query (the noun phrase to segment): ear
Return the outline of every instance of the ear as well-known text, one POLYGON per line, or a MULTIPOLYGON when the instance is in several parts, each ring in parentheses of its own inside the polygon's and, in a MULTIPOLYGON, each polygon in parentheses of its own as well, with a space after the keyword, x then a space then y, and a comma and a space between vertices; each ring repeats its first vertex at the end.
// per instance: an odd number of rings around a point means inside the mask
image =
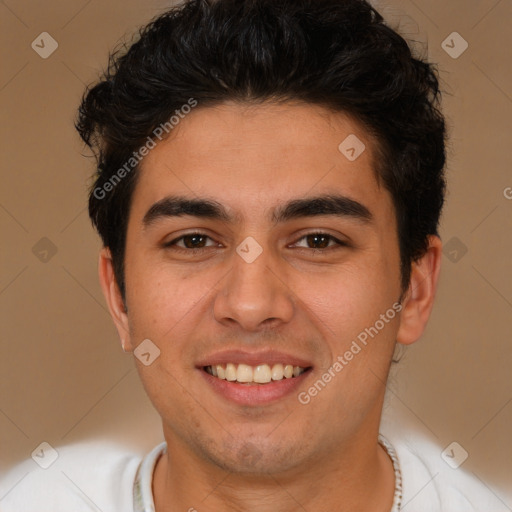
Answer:
POLYGON ((429 246, 427 252, 417 261, 412 264, 410 284, 405 297, 402 302, 403 308, 400 317, 400 324, 397 336, 397 342, 406 345, 411 344, 418 340, 424 331, 432 310, 440 271, 442 255, 442 243, 439 237, 434 235, 429 235, 429 246))
POLYGON ((98 268, 101 287, 121 341, 122 347, 125 352, 131 352, 133 349, 131 344, 128 318, 122 297, 115 277, 111 253, 108 248, 103 248, 100 253, 99 258, 99 264, 98 268))

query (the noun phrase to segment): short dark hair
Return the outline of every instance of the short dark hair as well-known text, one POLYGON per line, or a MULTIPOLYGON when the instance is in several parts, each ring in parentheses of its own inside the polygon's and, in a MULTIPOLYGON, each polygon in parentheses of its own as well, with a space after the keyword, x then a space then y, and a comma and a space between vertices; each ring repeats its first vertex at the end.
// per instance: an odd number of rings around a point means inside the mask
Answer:
POLYGON ((79 111, 76 127, 85 143, 94 151, 97 159, 97 170, 89 198, 89 214, 106 247, 111 250, 116 279, 124 299, 125 293, 124 268, 125 241, 131 200, 136 183, 138 164, 113 183, 113 178, 133 155, 170 116, 193 98, 201 108, 232 101, 244 103, 299 101, 314 104, 345 113, 360 123, 376 141, 374 166, 377 178, 391 194, 396 212, 401 263, 402 293, 409 287, 411 263, 426 254, 429 234, 436 234, 445 194, 445 122, 439 110, 440 94, 436 68, 421 58, 413 55, 406 41, 386 24, 380 14, 364 0, 189 0, 161 15, 140 30, 137 41, 129 47, 125 45, 111 54, 108 67, 99 82, 85 92, 79 111))

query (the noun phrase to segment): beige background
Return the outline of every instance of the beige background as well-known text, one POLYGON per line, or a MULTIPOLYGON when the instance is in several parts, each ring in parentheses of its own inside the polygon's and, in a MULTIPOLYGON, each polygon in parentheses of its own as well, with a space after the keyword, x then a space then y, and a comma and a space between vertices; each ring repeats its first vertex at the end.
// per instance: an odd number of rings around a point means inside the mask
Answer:
MULTIPOLYGON (((44 440, 56 447, 92 437, 114 438, 144 453, 161 440, 160 424, 139 383, 132 357, 122 352, 97 282, 96 266, 99 243, 86 214, 86 192, 94 162, 81 156, 82 148, 72 124, 85 84, 95 80, 106 63, 107 52, 126 34, 164 10, 170 2, 125 0, 102 2, 95 0, 46 1, 6 0, 0 3, 1 51, 0 94, 2 161, 2 186, 0 192, 1 265, 0 280, 1 336, 0 471, 25 458, 44 440), (60 46, 48 59, 42 59, 30 46, 42 31, 50 33, 60 46), (53 256, 48 241, 38 242, 45 236, 57 249, 53 256)), ((512 127, 511 50, 512 1, 508 0, 392 0, 382 11, 394 27, 400 26, 407 36, 428 45, 428 58, 439 64, 450 131, 449 192, 441 234, 446 246, 436 307, 424 338, 409 349, 394 374, 392 391, 406 416, 443 448, 456 440, 470 453, 463 469, 474 472, 504 504, 504 510, 512 510, 512 382, 512 200, 504 196, 512 185, 511 158, 512 127), (455 30, 470 44, 457 60, 447 54, 441 44, 455 30)))

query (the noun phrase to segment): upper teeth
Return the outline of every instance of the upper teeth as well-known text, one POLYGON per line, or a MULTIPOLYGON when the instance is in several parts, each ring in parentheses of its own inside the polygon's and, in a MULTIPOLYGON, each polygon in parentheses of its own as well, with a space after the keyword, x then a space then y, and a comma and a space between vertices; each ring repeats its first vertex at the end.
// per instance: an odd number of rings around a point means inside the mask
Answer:
POLYGON ((298 376, 306 370, 302 367, 289 365, 275 364, 272 367, 267 364, 261 364, 253 367, 245 364, 237 364, 230 363, 223 365, 212 365, 205 368, 208 373, 218 378, 230 381, 236 381, 240 383, 268 383, 272 380, 276 381, 285 378, 290 378, 298 376))

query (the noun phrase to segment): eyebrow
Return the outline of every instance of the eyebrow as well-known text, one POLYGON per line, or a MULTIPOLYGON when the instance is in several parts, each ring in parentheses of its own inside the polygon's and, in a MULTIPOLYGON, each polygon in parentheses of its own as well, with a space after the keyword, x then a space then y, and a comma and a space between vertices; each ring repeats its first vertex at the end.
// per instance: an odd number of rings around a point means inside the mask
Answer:
MULTIPOLYGON (((367 207, 361 203, 344 195, 328 195, 300 198, 294 199, 271 210, 268 218, 275 224, 299 218, 322 216, 333 216, 352 219, 366 223, 370 223, 373 219, 373 215, 367 207)), ((148 227, 157 221, 164 218, 184 216, 186 215, 200 218, 217 220, 231 223, 241 220, 241 216, 230 214, 222 204, 214 200, 204 198, 202 199, 191 198, 184 196, 168 196, 152 205, 143 217, 143 227, 148 227)))

